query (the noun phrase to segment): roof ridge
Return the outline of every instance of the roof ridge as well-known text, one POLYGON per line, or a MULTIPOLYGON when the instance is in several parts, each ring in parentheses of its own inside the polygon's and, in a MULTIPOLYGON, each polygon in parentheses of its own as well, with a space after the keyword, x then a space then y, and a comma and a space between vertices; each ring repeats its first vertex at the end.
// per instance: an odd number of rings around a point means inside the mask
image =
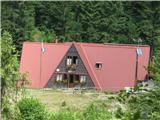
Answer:
MULTIPOLYGON (((57 43, 53 43, 43 42, 44 43, 42 44, 53 45, 71 45, 73 43, 69 42, 65 42, 61 43, 63 42, 59 43, 61 42, 57 43)), ((26 41, 22 43, 26 44, 41 44, 42 42, 36 42, 35 42, 26 41)))
POLYGON ((118 44, 110 43, 104 44, 90 43, 81 43, 86 46, 97 47, 124 47, 129 48, 133 47, 131 48, 140 47, 151 47, 148 45, 144 45, 130 44, 118 44))
MULTIPOLYGON (((44 44, 57 45, 65 45, 76 44, 80 45, 78 44, 82 44, 86 46, 91 46, 95 47, 93 46, 98 47, 107 47, 105 46, 110 47, 138 47, 136 46, 143 47, 149 47, 149 45, 144 45, 130 44, 124 44, 110 43, 90 43, 82 42, 78 42, 72 41, 74 42, 65 42, 53 43, 43 42, 44 44)), ((38 42, 36 42, 26 41, 22 43, 38 44, 42 43, 37 41, 38 42)))

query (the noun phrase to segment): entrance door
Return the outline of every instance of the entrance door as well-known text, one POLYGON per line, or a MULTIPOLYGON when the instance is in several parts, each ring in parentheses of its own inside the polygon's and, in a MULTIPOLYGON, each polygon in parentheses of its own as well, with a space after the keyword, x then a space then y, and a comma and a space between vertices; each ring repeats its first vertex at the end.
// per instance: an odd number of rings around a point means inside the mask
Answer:
POLYGON ((74 87, 74 75, 70 74, 69 77, 69 86, 70 88, 74 87))

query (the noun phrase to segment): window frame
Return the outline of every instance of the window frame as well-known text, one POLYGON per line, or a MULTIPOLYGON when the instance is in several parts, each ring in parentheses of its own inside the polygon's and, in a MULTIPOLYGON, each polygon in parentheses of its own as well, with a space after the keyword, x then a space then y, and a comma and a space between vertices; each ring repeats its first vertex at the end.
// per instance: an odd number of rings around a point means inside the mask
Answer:
POLYGON ((67 56, 66 65, 68 65, 69 66, 75 64, 73 65, 78 65, 78 56, 67 56))
POLYGON ((96 62, 95 67, 95 68, 99 70, 102 69, 102 63, 100 62, 96 62))
POLYGON ((72 60, 73 62, 72 57, 73 56, 67 56, 66 65, 69 65, 67 66, 72 65, 72 60))
POLYGON ((57 74, 56 77, 56 81, 62 81, 63 79, 63 74, 57 74))
POLYGON ((87 78, 87 76, 85 75, 80 75, 80 83, 86 82, 87 78))

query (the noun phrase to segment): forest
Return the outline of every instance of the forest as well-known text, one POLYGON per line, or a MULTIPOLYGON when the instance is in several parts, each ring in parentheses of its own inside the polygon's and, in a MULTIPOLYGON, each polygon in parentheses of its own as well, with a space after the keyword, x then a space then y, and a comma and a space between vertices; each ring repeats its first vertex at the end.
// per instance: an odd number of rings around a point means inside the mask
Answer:
POLYGON ((39 41, 50 42, 54 42, 55 38, 59 38, 60 42, 71 41, 85 42, 108 43, 115 43, 138 44, 149 44, 154 48, 157 44, 160 33, 160 2, 118 2, 114 1, 106 2, 99 2, 95 1, 89 2, 81 2, 79 1, 75 2, 69 1, 71 2, 52 2, 54 1, 47 2, 43 1, 35 2, 37 1, 29 2, 30 1, 25 2, 19 1, 21 2, 2 2, 2 31, 8 31, 12 36, 13 42, 18 50, 21 50, 22 42, 25 41, 39 41))
POLYGON ((160 75, 160 1, 150 1, 146 2, 138 1, 100 1, 46 1, 1 1, 1 8, 1 66, 0 70, 1 78, 1 109, 3 120, 104 120, 109 119, 122 120, 140 120, 145 119, 156 120, 160 119, 160 75), (78 111, 68 108, 65 102, 61 105, 65 107, 58 113, 54 113, 46 112, 43 105, 37 99, 31 98, 31 99, 24 97, 22 100, 18 101, 19 94, 25 95, 25 88, 18 88, 17 85, 18 80, 23 79, 27 80, 26 75, 19 75, 19 63, 23 42, 28 41, 50 42, 54 42, 57 38, 59 42, 74 41, 78 42, 109 43, 132 44, 143 44, 150 45, 151 50, 150 54, 152 61, 147 69, 148 69, 151 79, 153 79, 155 83, 155 88, 145 94, 139 94, 141 95, 126 93, 123 91, 116 94, 116 97, 110 97, 110 101, 118 101, 121 105, 127 106, 125 110, 119 106, 114 112, 105 111, 108 105, 106 101, 101 101, 91 104, 83 111, 78 111))

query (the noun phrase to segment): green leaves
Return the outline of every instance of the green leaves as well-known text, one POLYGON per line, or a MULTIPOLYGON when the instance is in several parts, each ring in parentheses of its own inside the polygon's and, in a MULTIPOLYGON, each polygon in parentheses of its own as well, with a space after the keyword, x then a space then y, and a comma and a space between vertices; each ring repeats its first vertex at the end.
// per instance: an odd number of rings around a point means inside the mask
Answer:
POLYGON ((1 78, 1 96, 2 108, 2 112, 3 116, 11 116, 9 115, 13 113, 10 112, 10 105, 14 103, 14 97, 17 86, 17 82, 19 79, 19 65, 17 57, 17 53, 16 53, 14 44, 13 43, 11 35, 7 32, 5 32, 2 34, 1 43, 1 66, 0 70, 1 78), (7 111, 9 112, 4 112, 7 111))
POLYGON ((43 103, 40 103, 37 99, 31 98, 22 98, 17 104, 18 113, 15 114, 18 114, 16 120, 46 120, 47 116, 47 114, 45 110, 45 107, 41 104, 43 103))
POLYGON ((1 73, 2 71, 1 76, 2 74, 1 79, 2 77, 2 87, 10 87, 14 86, 16 82, 19 75, 18 74, 18 69, 19 65, 17 57, 17 54, 15 50, 15 45, 14 47, 13 42, 11 36, 8 32, 4 32, 2 36, 2 41, 1 45, 2 47, 1 51, 2 49, 1 56, 2 63, 1 66, 1 73), (3 85, 4 83, 5 85, 7 84, 9 85, 5 86, 3 85), (11 83, 9 82, 13 82, 13 84, 11 83))
POLYGON ((160 22, 160 7, 159 2, 127 2, 115 1, 99 2, 95 1, 89 2, 83 2, 79 1, 75 2, 43 2, 39 1, 33 2, 20 2, 2 2, 2 29, 7 30, 11 33, 16 44, 16 48, 21 49, 21 45, 20 42, 25 41, 41 41, 35 37, 35 31, 42 34, 40 39, 46 42, 52 42, 56 35, 61 41, 74 41, 87 42, 106 43, 110 42, 119 43, 133 43, 138 44, 133 40, 142 39, 142 44, 148 44, 152 46, 151 49, 155 47, 154 42, 152 41, 157 41, 158 37, 160 22))

